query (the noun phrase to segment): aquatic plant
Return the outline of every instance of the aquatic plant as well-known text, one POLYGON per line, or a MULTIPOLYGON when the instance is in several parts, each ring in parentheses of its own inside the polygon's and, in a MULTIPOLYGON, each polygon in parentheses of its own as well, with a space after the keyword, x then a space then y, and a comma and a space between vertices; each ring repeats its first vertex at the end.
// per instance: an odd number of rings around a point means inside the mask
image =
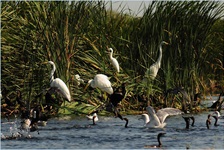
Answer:
MULTIPOLYGON (((12 1, 1 3, 1 20, 2 24, 1 33, 2 37, 1 42, 2 79, 0 83, 11 91, 20 88, 28 105, 34 102, 43 102, 43 97, 36 100, 35 96, 49 86, 49 78, 50 66, 41 63, 49 60, 54 61, 57 67, 55 75, 65 81, 70 90, 74 100, 82 100, 88 104, 89 94, 75 84, 74 75, 79 74, 86 82, 98 73, 103 73, 111 77, 111 82, 114 87, 120 86, 123 82, 127 82, 127 95, 133 96, 144 93, 152 104, 159 104, 164 103, 163 98, 163 92, 172 87, 183 86, 189 94, 193 94, 197 92, 205 89, 204 83, 209 74, 213 74, 205 64, 215 59, 214 63, 220 72, 223 66, 220 65, 221 55, 215 55, 216 58, 210 58, 208 51, 212 51, 214 46, 217 53, 221 53, 221 48, 216 44, 212 35, 212 27, 222 17, 224 5, 220 2, 205 2, 169 1, 165 2, 161 1, 154 1, 145 9, 142 17, 132 16, 125 13, 123 8, 120 12, 116 12, 106 9, 106 5, 110 5, 112 2, 98 1, 49 2, 12 1), (170 44, 164 47, 162 65, 154 82, 148 80, 145 85, 142 81, 145 72, 158 56, 159 43, 163 40, 170 44), (106 52, 106 47, 112 47, 121 67, 121 72, 115 77, 113 77, 113 70, 106 52), (154 101, 151 97, 155 97, 154 101)), ((91 100, 98 105, 101 102, 96 98, 100 91, 97 91, 92 94, 91 100)), ((219 80, 220 75, 216 75, 215 79, 219 80)), ((131 105, 127 103, 123 104, 127 106, 131 105)), ((181 104, 181 100, 176 102, 181 104)))

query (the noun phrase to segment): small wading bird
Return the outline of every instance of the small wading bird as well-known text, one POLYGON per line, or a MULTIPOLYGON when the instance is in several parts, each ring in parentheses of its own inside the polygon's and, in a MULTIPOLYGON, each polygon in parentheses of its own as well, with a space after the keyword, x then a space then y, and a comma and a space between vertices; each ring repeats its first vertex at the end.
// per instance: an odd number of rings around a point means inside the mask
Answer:
POLYGON ((97 74, 94 78, 94 79, 89 80, 84 90, 86 90, 89 85, 91 85, 92 88, 98 88, 103 91, 109 94, 112 94, 113 93, 113 89, 111 85, 111 82, 110 82, 108 77, 106 75, 102 74, 97 74))
POLYGON ((153 108, 154 107, 148 106, 146 109, 148 113, 149 114, 143 114, 140 119, 143 119, 146 127, 157 128, 161 128, 165 127, 166 123, 165 124, 165 119, 169 116, 178 115, 184 113, 178 109, 174 108, 164 108, 157 111, 157 114, 155 111, 153 108), (150 115, 150 119, 149 117, 150 115))
POLYGON ((157 148, 162 147, 162 143, 160 139, 160 138, 166 134, 167 133, 159 133, 157 136, 158 145, 146 145, 145 148, 157 148))
POLYGON ((154 64, 151 65, 149 69, 147 69, 146 73, 146 77, 150 77, 153 81, 157 75, 158 71, 161 66, 162 54, 162 45, 166 44, 167 46, 168 44, 168 43, 164 41, 163 40, 160 44, 159 49, 159 53, 160 51, 159 56, 157 60, 154 64))
POLYGON ((111 63, 118 73, 119 73, 120 70, 118 61, 112 56, 113 54, 113 49, 111 48, 106 49, 109 51, 106 51, 110 54, 109 55, 111 63))
POLYGON ((97 122, 99 120, 98 117, 97 113, 95 112, 94 111, 92 115, 88 115, 86 116, 88 120, 92 120, 93 121, 93 125, 97 124, 94 122, 97 122))
POLYGON ((70 102, 71 100, 71 96, 68 88, 64 82, 59 78, 55 78, 54 80, 54 73, 56 69, 56 67, 54 63, 55 62, 49 61, 47 62, 53 66, 53 68, 50 75, 50 84, 51 88, 55 89, 57 91, 62 94, 64 98, 70 102))

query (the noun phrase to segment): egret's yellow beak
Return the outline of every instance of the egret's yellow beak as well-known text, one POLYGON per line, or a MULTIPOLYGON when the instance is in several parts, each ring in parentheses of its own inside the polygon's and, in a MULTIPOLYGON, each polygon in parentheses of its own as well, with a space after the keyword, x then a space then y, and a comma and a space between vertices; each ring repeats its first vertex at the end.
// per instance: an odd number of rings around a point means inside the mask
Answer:
POLYGON ((88 82, 85 87, 84 90, 85 92, 86 90, 90 84, 89 82, 88 82))
POLYGON ((109 55, 110 51, 109 48, 108 50, 107 48, 106 53, 108 53, 109 55))
POLYGON ((40 64, 48 64, 48 61, 44 62, 40 64))
POLYGON ((164 41, 164 44, 168 45, 170 44, 164 41))

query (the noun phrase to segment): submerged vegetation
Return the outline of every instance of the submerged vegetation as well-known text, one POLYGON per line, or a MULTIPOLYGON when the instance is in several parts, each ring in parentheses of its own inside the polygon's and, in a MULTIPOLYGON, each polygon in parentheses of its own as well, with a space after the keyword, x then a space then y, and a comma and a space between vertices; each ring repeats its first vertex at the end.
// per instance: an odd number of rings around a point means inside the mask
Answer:
POLYGON ((112 2, 94 1, 50 2, 11 1, 7 2, 1 2, 1 87, 5 87, 9 91, 8 96, 14 99, 16 90, 21 90, 24 101, 29 105, 35 103, 42 103, 44 100, 44 96, 36 97, 45 89, 49 87, 49 77, 51 66, 42 63, 51 60, 56 64, 56 68, 55 76, 61 78, 68 86, 71 92, 72 99, 93 105, 97 108, 103 100, 98 99, 99 95, 105 96, 99 90, 90 91, 84 91, 84 85, 77 86, 74 75, 78 74, 86 82, 100 72, 110 77, 113 87, 119 87, 122 83, 126 82, 126 98, 122 103, 124 108, 136 110, 148 104, 157 106, 162 105, 180 107, 182 103, 182 96, 178 94, 177 98, 171 94, 167 95, 168 103, 165 103, 165 94, 168 89, 179 87, 183 87, 189 95, 193 95, 197 93, 208 94, 215 85, 224 85, 224 80, 223 76, 224 66, 223 62, 224 32, 223 23, 224 3, 216 1, 211 2, 189 1, 169 1, 165 2, 159 1, 154 1, 145 9, 142 17, 133 16, 120 12, 116 12, 106 9, 106 5, 112 2), (142 82, 146 71, 158 58, 160 41, 165 41, 170 44, 163 47, 163 56, 160 69, 154 81, 147 79, 147 82, 142 82), (114 76, 115 71, 110 63, 108 54, 105 52, 108 47, 112 47, 120 65, 121 69, 120 73, 114 76), (175 102, 172 101, 176 98, 175 102))

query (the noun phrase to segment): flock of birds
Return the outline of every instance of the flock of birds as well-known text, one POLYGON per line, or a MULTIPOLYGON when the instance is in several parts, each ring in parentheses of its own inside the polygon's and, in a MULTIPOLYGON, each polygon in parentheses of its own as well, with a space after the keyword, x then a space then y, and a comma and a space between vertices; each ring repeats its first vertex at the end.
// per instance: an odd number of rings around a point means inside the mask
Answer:
MULTIPOLYGON (((120 119, 125 121, 125 127, 128 127, 128 122, 129 122, 128 118, 123 118, 118 109, 117 108, 118 104, 124 99, 126 91, 125 88, 125 83, 123 83, 121 87, 121 91, 119 90, 114 90, 111 83, 107 75, 101 74, 97 74, 93 79, 89 80, 84 90, 86 90, 89 85, 93 88, 98 88, 102 91, 108 93, 109 102, 116 117, 120 118, 120 119)), ((149 114, 142 114, 140 119, 144 119, 144 126, 151 128, 163 128, 167 125, 165 121, 168 116, 179 115, 184 113, 178 109, 174 108, 165 108, 161 109, 156 112, 153 107, 149 106, 146 109, 149 114)), ((41 107, 32 108, 29 112, 25 112, 21 115, 23 115, 20 129, 25 131, 30 132, 38 131, 38 126, 43 125, 42 126, 46 125, 47 117, 41 116, 41 107)), ((56 67, 53 61, 49 61, 47 62, 53 66, 53 68, 50 74, 50 90, 54 92, 60 93, 69 103, 72 99, 68 86, 59 78, 54 78, 54 74, 56 70, 56 67)), ((162 45, 169 44, 163 41, 162 41, 159 48, 160 52, 159 56, 156 62, 150 66, 150 68, 146 70, 147 77, 148 75, 153 81, 157 75, 159 69, 161 65, 162 53, 162 45)), ((108 47, 109 58, 110 56, 111 63, 118 74, 120 70, 118 62, 113 56, 113 49, 108 47)), ((213 114, 208 116, 206 123, 208 130, 211 123, 211 116, 215 118, 215 126, 218 126, 217 122, 220 115, 218 111, 213 114)), ((97 110, 86 116, 88 119, 93 121, 94 126, 99 119, 97 114, 100 110, 97 110)), ((190 125, 190 120, 193 121, 191 126, 194 126, 195 121, 193 116, 183 116, 186 123, 186 129, 189 129, 190 125)), ((158 140, 158 145, 152 147, 161 147, 162 145, 160 138, 166 134, 164 133, 159 133, 157 138, 158 140)), ((84 82, 79 75, 76 75, 77 82, 80 83, 80 82, 84 83, 84 82)), ((2 139, 9 139, 14 138, 10 136, 6 138, 6 136, 2 139)))

